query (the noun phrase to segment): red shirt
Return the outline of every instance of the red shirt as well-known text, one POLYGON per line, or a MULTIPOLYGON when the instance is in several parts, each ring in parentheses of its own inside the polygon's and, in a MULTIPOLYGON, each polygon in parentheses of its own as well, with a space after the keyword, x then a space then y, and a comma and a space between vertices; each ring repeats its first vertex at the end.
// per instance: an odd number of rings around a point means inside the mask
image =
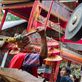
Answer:
POLYGON ((26 53, 19 53, 13 57, 9 64, 9 68, 16 68, 20 69, 22 64, 25 57, 26 53))
MULTIPOLYGON (((26 53, 19 53, 13 57, 9 64, 9 68, 15 68, 20 69, 24 60, 26 53)), ((38 68, 37 67, 33 67, 32 70, 34 76, 38 77, 37 70, 38 68)))

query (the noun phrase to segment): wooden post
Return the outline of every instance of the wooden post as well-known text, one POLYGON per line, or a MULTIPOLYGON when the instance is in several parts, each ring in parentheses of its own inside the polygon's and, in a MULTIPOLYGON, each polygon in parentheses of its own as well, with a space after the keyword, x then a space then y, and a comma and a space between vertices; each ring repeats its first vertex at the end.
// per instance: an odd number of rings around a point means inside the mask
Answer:
POLYGON ((3 25, 5 21, 8 10, 5 10, 5 12, 1 22, 0 29, 1 30, 3 25))
POLYGON ((61 61, 55 61, 57 62, 53 62, 52 66, 52 70, 50 80, 49 82, 56 82, 58 73, 59 71, 59 69, 61 61))
POLYGON ((38 6, 39 2, 39 0, 35 0, 35 1, 33 5, 29 19, 27 28, 27 32, 29 32, 33 29, 33 25, 35 12, 38 6))
POLYGON ((5 52, 2 62, 1 67, 4 67, 6 62, 9 51, 8 51, 6 52, 5 52))

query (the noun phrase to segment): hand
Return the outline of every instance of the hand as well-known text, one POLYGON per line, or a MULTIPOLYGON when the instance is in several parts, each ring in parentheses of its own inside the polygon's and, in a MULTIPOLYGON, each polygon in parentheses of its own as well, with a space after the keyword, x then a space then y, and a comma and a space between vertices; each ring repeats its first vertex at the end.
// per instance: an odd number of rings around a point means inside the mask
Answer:
POLYGON ((22 40, 17 41, 19 47, 22 48, 23 48, 30 43, 29 37, 26 36, 22 38, 22 40))

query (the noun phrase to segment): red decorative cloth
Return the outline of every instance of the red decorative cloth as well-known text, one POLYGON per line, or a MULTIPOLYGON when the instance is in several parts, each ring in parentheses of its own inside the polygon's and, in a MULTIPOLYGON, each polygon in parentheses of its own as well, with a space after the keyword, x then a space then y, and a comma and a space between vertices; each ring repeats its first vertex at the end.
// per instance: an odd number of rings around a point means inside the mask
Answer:
POLYGON ((13 57, 9 64, 9 68, 16 68, 20 69, 21 67, 26 54, 27 53, 19 53, 13 57))

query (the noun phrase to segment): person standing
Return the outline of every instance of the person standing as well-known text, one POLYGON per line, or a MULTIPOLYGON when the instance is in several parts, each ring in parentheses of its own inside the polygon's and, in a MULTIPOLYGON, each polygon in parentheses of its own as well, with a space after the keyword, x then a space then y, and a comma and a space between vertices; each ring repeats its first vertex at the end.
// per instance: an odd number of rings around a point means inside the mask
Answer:
POLYGON ((73 82, 73 81, 70 76, 71 72, 71 69, 68 67, 63 67, 60 72, 60 76, 61 76, 60 82, 73 82))
POLYGON ((41 48, 40 52, 35 51, 35 49, 33 45, 32 46, 28 37, 23 38, 22 40, 17 42, 19 47, 21 50, 20 49, 21 52, 14 56, 11 61, 9 65, 9 68, 16 68, 21 69, 28 72, 37 77, 37 68, 38 70, 37 66, 42 64, 42 60, 47 57, 47 52, 48 54, 47 47, 46 35, 45 28, 43 27, 39 27, 37 30, 37 31, 41 38, 41 48))

